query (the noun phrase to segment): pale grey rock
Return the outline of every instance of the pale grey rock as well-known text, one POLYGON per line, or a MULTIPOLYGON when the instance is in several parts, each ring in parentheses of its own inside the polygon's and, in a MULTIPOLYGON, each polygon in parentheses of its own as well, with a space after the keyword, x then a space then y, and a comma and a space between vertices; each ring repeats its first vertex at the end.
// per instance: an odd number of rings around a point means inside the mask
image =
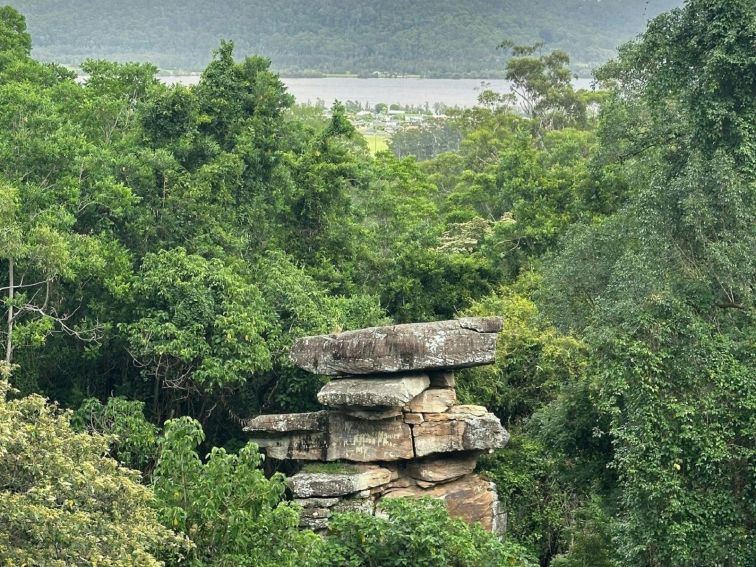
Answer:
POLYGON ((328 414, 327 410, 315 412, 286 414, 261 415, 246 421, 243 430, 249 432, 281 433, 299 431, 320 431, 324 429, 328 414))
POLYGON ((482 333, 500 333, 503 327, 503 321, 502 317, 492 316, 486 317, 472 317, 460 318, 456 320, 461 328, 473 330, 482 333))
POLYGON ((317 395, 318 402, 326 406, 340 408, 375 408, 379 409, 394 408, 400 408, 430 386, 430 378, 424 374, 399 376, 395 378, 379 377, 349 378, 332 380, 321 389, 317 395))
POLYGON ((301 507, 299 525, 301 528, 317 530, 326 528, 328 524, 328 519, 331 514, 331 508, 340 502, 340 498, 296 498, 292 501, 301 507))
POLYGON ((413 433, 415 453, 417 457, 421 457, 437 453, 443 453, 459 451, 470 451, 491 450, 504 447, 509 439, 509 435, 495 415, 488 413, 482 416, 478 416, 466 414, 451 414, 448 418, 441 421, 433 418, 440 414, 425 414, 426 421, 413 426, 413 433))
MULTIPOLYGON (((497 497, 497 499, 494 505, 494 512, 491 531, 501 536, 506 535, 508 520, 508 515, 506 511, 504 511, 503 506, 497 497)), ((494 489, 495 491, 495 484, 494 489)))
POLYGON ((293 345, 290 352, 291 360, 299 367, 316 374, 339 375, 408 372, 425 370, 462 368, 493 363, 495 358, 496 337, 502 326, 502 319, 495 317, 483 318, 467 318, 456 320, 426 323, 419 323, 370 328, 336 334, 299 338, 293 345))
POLYGON ((318 523, 318 520, 328 519, 332 511, 328 508, 316 508, 312 507, 312 508, 303 509, 300 513, 300 526, 312 527, 313 523, 318 523))
POLYGON ((326 460, 328 441, 326 432, 294 432, 289 434, 256 436, 249 439, 263 449, 269 458, 281 460, 326 460))
POLYGON ((448 409, 448 411, 441 413, 425 413, 423 418, 427 421, 438 421, 463 420, 472 417, 482 417, 489 414, 488 410, 483 406, 471 405, 454 405, 448 409))
POLYGON ((336 504, 341 500, 338 498, 295 498, 292 502, 304 508, 330 508, 336 504))
POLYGON ((502 448, 508 443, 510 437, 509 434, 495 415, 489 413, 481 417, 471 416, 464 418, 467 425, 463 437, 463 447, 467 450, 488 450, 502 448))
POLYGON ((323 531, 328 529, 328 518, 313 518, 299 517, 299 527, 306 530, 311 530, 317 532, 323 531))
POLYGON ((349 498, 340 500, 339 503, 332 508, 332 513, 340 513, 355 512, 372 515, 374 511, 375 504, 373 498, 349 498))
POLYGON ((363 465, 346 465, 341 472, 310 472, 302 471, 287 479, 287 485, 294 495, 299 498, 324 497, 331 497, 344 496, 389 483, 392 477, 392 471, 379 466, 363 465))

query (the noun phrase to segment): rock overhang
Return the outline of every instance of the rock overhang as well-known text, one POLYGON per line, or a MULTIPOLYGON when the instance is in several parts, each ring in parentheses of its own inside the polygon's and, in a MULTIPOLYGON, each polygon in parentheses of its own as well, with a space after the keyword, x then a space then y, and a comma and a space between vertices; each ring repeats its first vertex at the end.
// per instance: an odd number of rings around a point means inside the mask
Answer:
POLYGON ((416 323, 367 328, 335 334, 305 337, 295 340, 290 352, 291 361, 299 367, 313 373, 333 376, 369 374, 373 375, 464 368, 494 363, 497 333, 501 330, 504 321, 497 317, 484 317, 425 323, 416 323))

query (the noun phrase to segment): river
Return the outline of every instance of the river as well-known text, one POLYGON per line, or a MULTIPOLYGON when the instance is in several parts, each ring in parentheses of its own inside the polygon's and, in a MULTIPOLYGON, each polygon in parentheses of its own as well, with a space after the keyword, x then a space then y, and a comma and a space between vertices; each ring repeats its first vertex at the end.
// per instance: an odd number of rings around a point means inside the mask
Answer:
MULTIPOLYGON (((478 96, 482 90, 489 89, 499 92, 509 92, 509 84, 506 80, 498 79, 485 80, 477 79, 429 79, 407 78, 384 78, 364 79, 349 77, 347 78, 282 78, 283 82, 300 103, 315 103, 322 100, 329 107, 334 100, 349 100, 371 105, 379 103, 421 106, 427 104, 432 108, 434 104, 439 103, 451 107, 470 107, 475 105, 478 96)), ((199 79, 198 75, 161 76, 163 81, 169 84, 196 84, 199 79)), ((591 89, 591 79, 574 79, 575 88, 591 89)))

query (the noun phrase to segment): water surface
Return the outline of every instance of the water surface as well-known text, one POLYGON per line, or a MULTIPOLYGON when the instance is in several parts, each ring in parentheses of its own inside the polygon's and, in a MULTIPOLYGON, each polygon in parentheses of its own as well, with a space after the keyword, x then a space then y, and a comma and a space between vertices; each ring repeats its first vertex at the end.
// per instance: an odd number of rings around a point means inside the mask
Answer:
MULTIPOLYGON (((483 80, 477 79, 429 79, 407 78, 385 78, 365 79, 346 77, 344 78, 282 78, 283 81, 299 103, 315 103, 322 101, 326 106, 330 106, 334 100, 355 101, 371 106, 379 103, 423 106, 427 104, 432 109, 435 104, 443 104, 450 107, 470 107, 476 104, 477 98, 482 90, 489 89, 499 92, 509 92, 509 82, 502 79, 483 80)), ((183 76, 166 76, 161 78, 167 83, 196 84, 200 78, 196 74, 183 76)), ((574 87, 590 89, 591 79, 575 79, 574 87)))

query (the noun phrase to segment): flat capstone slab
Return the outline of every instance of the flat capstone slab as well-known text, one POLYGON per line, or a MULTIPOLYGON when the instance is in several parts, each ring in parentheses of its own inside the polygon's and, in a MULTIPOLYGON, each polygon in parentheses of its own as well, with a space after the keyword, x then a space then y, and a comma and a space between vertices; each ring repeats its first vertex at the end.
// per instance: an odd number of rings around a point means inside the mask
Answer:
POLYGON ((351 375, 379 374, 433 370, 449 370, 495 363, 496 336, 502 327, 502 319, 497 317, 484 317, 368 328, 336 334, 300 338, 295 341, 290 352, 290 357, 294 364, 307 371, 317 374, 336 376, 351 375))
POLYGON ((430 378, 424 374, 419 374, 392 378, 382 377, 368 377, 340 379, 333 380, 324 386, 317 395, 318 402, 326 406, 340 408, 388 408, 401 407, 428 388, 430 384, 430 378))

